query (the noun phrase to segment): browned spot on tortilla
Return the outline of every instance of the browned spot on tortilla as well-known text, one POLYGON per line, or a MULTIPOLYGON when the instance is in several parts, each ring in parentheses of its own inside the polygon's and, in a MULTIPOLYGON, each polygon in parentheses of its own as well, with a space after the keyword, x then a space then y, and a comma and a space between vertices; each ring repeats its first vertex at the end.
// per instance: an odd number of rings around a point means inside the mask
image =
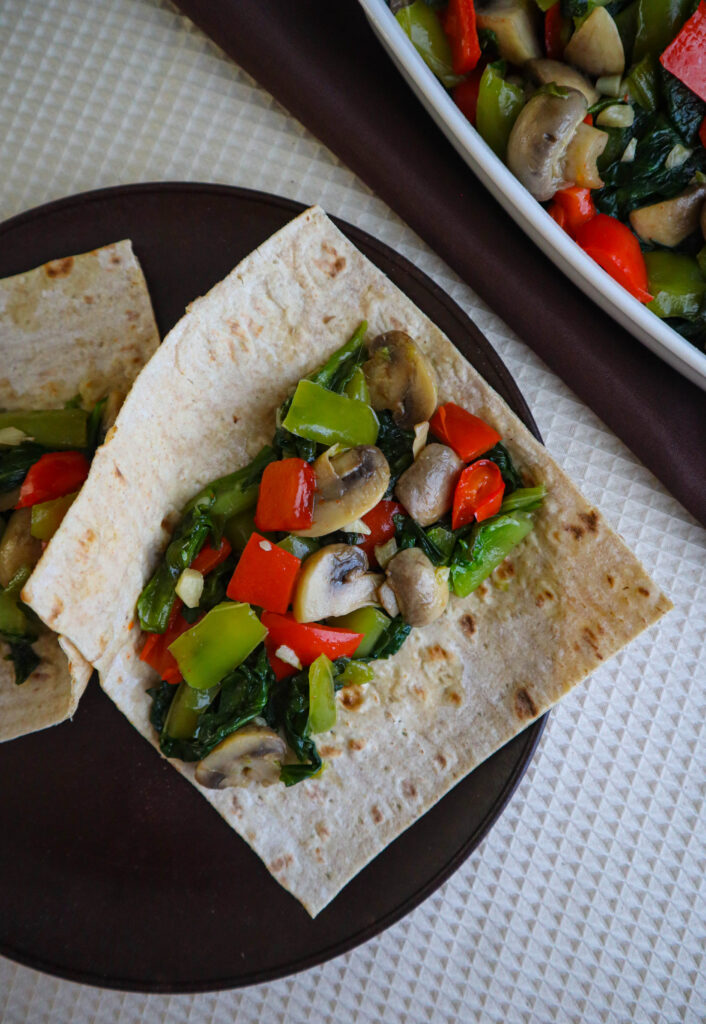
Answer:
POLYGON ((237 415, 233 414, 232 418, 232 422, 237 425, 239 418, 237 415))
POLYGON ((637 589, 638 593, 644 596, 650 596, 650 590, 642 586, 639 586, 637 589))
POLYGON ((337 747, 329 745, 320 747, 320 752, 323 757, 327 757, 332 758, 340 756, 342 754, 342 750, 337 747))
POLYGON ((508 558, 496 569, 495 573, 497 578, 502 580, 511 578, 515 573, 514 565, 508 558))
POLYGON ((252 830, 248 830, 246 833, 247 838, 251 841, 254 841, 256 837, 256 833, 252 830))
POLYGON ((595 634, 590 627, 584 627, 583 634, 584 641, 590 646, 599 660, 603 660, 603 656, 600 652, 595 634))
POLYGON ((583 528, 579 525, 575 524, 569 524, 563 527, 566 532, 571 532, 575 539, 579 539, 583 536, 584 532, 583 528))
POLYGON ((463 633, 469 638, 473 636, 476 630, 476 625, 474 617, 470 614, 464 614, 459 620, 459 624, 463 633))
POLYGON ((83 298, 84 303, 89 304, 93 304, 94 301, 94 297, 86 294, 83 298))
POLYGON ((325 839, 329 837, 330 833, 327 827, 323 822, 320 822, 315 825, 315 830, 318 835, 321 839, 325 839))
POLYGON ((328 276, 333 279, 346 267, 346 261, 345 257, 341 256, 334 247, 325 242, 322 245, 322 252, 326 255, 315 264, 328 276))
POLYGON ((96 540, 96 536, 93 530, 89 528, 85 532, 81 538, 79 543, 83 548, 87 548, 91 546, 94 541, 96 540))
MULTIPOLYGON (((112 426, 107 432, 105 438, 105 443, 108 443, 114 436, 116 432, 116 427, 112 426)), ((139 358, 135 361, 139 362, 141 361, 139 358)))
POLYGON ((460 706, 463 700, 462 695, 457 691, 451 688, 445 690, 445 698, 447 702, 455 706, 460 706))
POLYGON ((333 315, 327 315, 322 318, 322 323, 327 324, 332 321, 336 317, 333 315))
POLYGON ((413 783, 409 780, 404 780, 401 787, 403 795, 408 799, 413 799, 417 794, 416 788, 413 783))
POLYGON ((377 805, 374 805, 371 809, 371 816, 375 824, 379 824, 383 819, 382 813, 377 805))
POLYGON ((126 479, 125 478, 120 469, 118 466, 114 466, 114 472, 117 478, 122 480, 126 479))
POLYGON ((232 795, 232 809, 236 816, 242 815, 243 809, 239 799, 237 795, 232 795))
POLYGON ((485 584, 481 584, 476 590, 476 592, 480 597, 484 597, 488 593, 488 589, 485 584))
POLYGON ((451 659, 452 655, 448 652, 438 643, 427 648, 425 652, 426 656, 429 661, 446 661, 451 659))
POLYGON ((139 312, 132 310, 128 310, 125 315, 128 322, 133 323, 137 322, 139 320, 140 316, 139 312))
POLYGON ((545 602, 545 595, 541 593, 536 596, 535 601, 537 607, 542 607, 545 602))
POLYGON ((610 574, 606 574, 606 579, 610 587, 614 587, 614 577, 610 574))
POLYGON ((344 707, 349 710, 356 710, 361 706, 364 700, 364 693, 361 685, 355 684, 349 686, 343 687, 340 692, 342 702, 344 707))
POLYGON ((416 685, 412 685, 412 692, 417 696, 423 701, 425 701, 427 696, 426 691, 423 687, 416 685))
POLYGON ((111 256, 110 262, 114 265, 120 265, 121 263, 121 259, 119 255, 117 253, 113 253, 111 256))
POLYGON ((58 596, 53 599, 50 621, 55 620, 61 614, 64 609, 64 603, 58 596))
POLYGON ((357 738, 351 738, 348 742, 348 749, 355 751, 359 751, 363 749, 365 745, 365 741, 357 738))
POLYGON ((51 261, 46 264, 44 269, 48 277, 54 279, 69 275, 73 266, 74 261, 73 257, 67 257, 51 261))
POLYGON ((514 703, 516 716, 522 720, 537 716, 538 712, 535 703, 526 688, 521 688, 516 691, 514 703))
POLYGON ((585 525, 588 532, 597 532, 598 527, 599 515, 596 510, 592 510, 587 513, 579 513, 579 518, 585 525))
POLYGON ((323 863, 324 859, 322 855, 321 847, 316 847, 314 851, 315 857, 318 863, 323 863))
POLYGON ((272 873, 276 874, 286 869, 293 861, 293 857, 289 854, 286 854, 275 859, 270 866, 272 873))
POLYGON ((445 756, 441 753, 437 753, 434 758, 436 762, 443 770, 447 765, 447 760, 445 756))

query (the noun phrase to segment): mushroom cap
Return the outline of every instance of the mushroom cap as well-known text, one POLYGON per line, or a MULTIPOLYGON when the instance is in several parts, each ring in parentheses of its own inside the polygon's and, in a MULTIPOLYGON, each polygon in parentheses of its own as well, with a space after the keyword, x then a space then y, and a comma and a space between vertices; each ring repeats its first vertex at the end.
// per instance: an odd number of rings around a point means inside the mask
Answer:
POLYGON ((236 730, 218 744, 196 765, 195 774, 196 781, 205 788, 218 789, 247 785, 253 781, 267 786, 278 781, 281 764, 287 752, 287 745, 277 732, 267 727, 253 723, 236 730))
POLYGON ((316 486, 312 526, 294 532, 297 536, 310 537, 324 536, 341 529, 363 516, 381 500, 389 484, 390 470, 383 452, 375 446, 356 446, 333 455, 327 450, 313 462, 316 486))
POLYGON ((622 75, 625 68, 625 53, 619 30, 611 14, 603 7, 595 7, 571 37, 564 50, 564 59, 595 77, 614 75, 622 75))
POLYGON ((311 622, 334 616, 344 615, 359 608, 377 603, 377 589, 382 580, 381 576, 368 572, 368 557, 361 547, 341 543, 326 545, 303 562, 297 581, 292 602, 294 618, 300 622, 311 622))
POLYGON ((401 614, 407 623, 413 626, 423 626, 432 622, 442 615, 449 602, 448 569, 444 568, 437 569, 419 548, 408 548, 399 552, 390 561, 386 570, 387 586, 391 587, 401 614))
POLYGON ((524 66, 533 80, 541 85, 553 83, 562 87, 575 89, 584 95, 589 105, 598 101, 599 93, 587 78, 580 71, 561 61, 548 58, 539 58, 527 61, 524 66))
POLYGON ((395 489, 396 496, 413 518, 422 526, 428 526, 440 519, 452 507, 454 489, 464 465, 462 461, 450 447, 435 442, 423 448, 413 464, 400 476, 395 489))
POLYGON ((429 419, 436 409, 437 397, 435 374, 430 363, 410 336, 403 331, 393 330, 379 335, 370 342, 368 347, 371 357, 363 366, 364 372, 370 393, 372 407, 376 410, 390 409, 396 422, 405 429, 411 429, 417 424, 429 419))
POLYGON ((521 110, 509 136, 507 155, 508 167, 535 198, 541 201, 549 200, 564 184, 563 163, 564 156, 578 126, 584 119, 588 106, 584 94, 572 88, 563 89, 564 96, 548 92, 537 92, 521 110))
POLYGON ((706 184, 689 185, 680 195, 650 205, 638 208, 630 212, 629 219, 632 228, 642 238, 669 247, 676 246, 696 230, 700 222, 703 231, 706 226, 706 184))

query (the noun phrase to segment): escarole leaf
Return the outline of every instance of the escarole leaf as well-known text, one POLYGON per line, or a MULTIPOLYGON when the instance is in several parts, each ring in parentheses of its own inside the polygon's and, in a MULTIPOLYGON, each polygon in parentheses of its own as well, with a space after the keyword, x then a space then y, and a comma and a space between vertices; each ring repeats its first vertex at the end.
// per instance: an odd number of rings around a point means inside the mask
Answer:
POLYGON ((495 463, 500 470, 503 481, 505 484, 505 495, 509 494, 514 490, 522 487, 522 479, 519 472, 514 465, 512 458, 507 448, 502 442, 498 442, 492 449, 482 455, 482 459, 487 459, 495 463))
POLYGON ((10 447, 0 447, 0 493, 6 493, 20 486, 30 468, 48 449, 36 443, 25 441, 18 445, 10 447))
POLYGON ((414 431, 401 428, 395 423, 392 413, 388 410, 382 410, 377 413, 379 424, 379 430, 376 445, 383 453, 390 468, 390 481, 384 499, 392 498, 397 481, 402 474, 412 463, 414 459, 413 453, 414 431))
POLYGON ((211 510, 216 500, 212 493, 202 504, 195 506, 185 515, 176 530, 160 564, 138 599, 137 610, 141 629, 164 634, 174 604, 176 584, 183 570, 187 568, 199 552, 214 526, 211 510))
POLYGON ((280 779, 288 787, 296 784, 318 773, 322 766, 322 761, 315 744, 310 734, 309 711, 309 679, 308 668, 289 678, 282 680, 274 691, 265 715, 269 725, 274 728, 283 727, 287 742, 300 763, 283 765, 280 774, 280 779))
POLYGON ((20 685, 26 681, 38 666, 41 660, 28 640, 8 640, 9 652, 4 659, 13 663, 15 677, 14 681, 16 685, 20 685))

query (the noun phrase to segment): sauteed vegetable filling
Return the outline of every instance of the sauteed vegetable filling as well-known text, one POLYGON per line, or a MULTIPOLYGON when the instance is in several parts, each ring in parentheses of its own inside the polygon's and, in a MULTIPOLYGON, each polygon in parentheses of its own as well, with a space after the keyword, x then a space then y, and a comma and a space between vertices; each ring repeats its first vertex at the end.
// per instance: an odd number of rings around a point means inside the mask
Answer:
POLYGON ((389 0, 389 7, 427 64, 451 93, 456 104, 498 156, 578 245, 637 299, 701 349, 706 343, 706 0, 449 0, 389 0))
POLYGON ((160 686, 151 689, 151 718, 165 755, 196 763, 196 781, 211 788, 281 781, 290 786, 318 773, 323 765, 313 737, 335 726, 338 689, 372 680, 372 663, 396 654, 414 627, 424 627, 443 615, 452 594, 464 598, 477 588, 528 534, 546 493, 543 485, 525 486, 497 430, 452 401, 438 405, 434 370, 415 342, 403 331, 389 331, 366 342, 367 323, 362 322, 349 341, 298 386, 277 412, 274 439, 247 466, 208 484, 187 504, 162 560, 136 603, 139 622, 147 637, 140 656, 161 676, 160 686))
POLYGON ((6 659, 12 661, 17 685, 25 682, 41 662, 32 645, 44 628, 38 618, 20 601, 20 594, 43 550, 58 528, 87 476, 91 459, 105 432, 114 420, 123 396, 114 391, 88 411, 80 407, 80 399, 73 400, 66 408, 57 410, 0 412, 0 638, 10 646, 6 659))

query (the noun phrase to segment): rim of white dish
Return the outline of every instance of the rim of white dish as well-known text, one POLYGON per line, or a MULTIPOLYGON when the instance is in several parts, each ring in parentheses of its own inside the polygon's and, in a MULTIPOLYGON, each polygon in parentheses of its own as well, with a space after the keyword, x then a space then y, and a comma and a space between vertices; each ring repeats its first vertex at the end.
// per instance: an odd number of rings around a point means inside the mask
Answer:
POLYGON ((507 211, 551 260, 583 291, 640 341, 689 379, 706 390, 706 355, 647 309, 579 248, 535 199, 527 191, 485 142, 456 105, 447 91, 427 66, 401 28, 384 0, 358 0, 379 38, 420 99, 471 168, 507 211))

